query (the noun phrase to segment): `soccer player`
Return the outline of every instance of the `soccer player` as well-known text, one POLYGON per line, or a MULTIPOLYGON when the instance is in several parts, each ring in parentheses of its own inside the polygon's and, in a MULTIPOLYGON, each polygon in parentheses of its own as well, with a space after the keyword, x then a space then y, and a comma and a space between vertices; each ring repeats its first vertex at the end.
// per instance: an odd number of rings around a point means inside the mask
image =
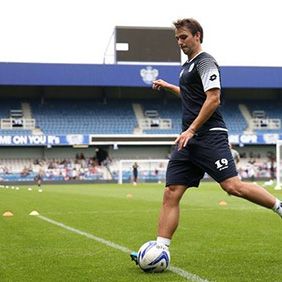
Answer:
POLYGON ((135 162, 132 167, 133 171, 132 169, 133 177, 133 185, 137 185, 138 175, 138 167, 139 167, 137 163, 138 162, 135 162))
POLYGON ((209 54, 202 50, 203 30, 199 22, 191 18, 174 21, 175 31, 175 37, 180 48, 187 55, 188 59, 183 65, 179 77, 179 87, 160 79, 153 82, 153 89, 164 89, 178 95, 182 102, 182 133, 175 139, 176 149, 172 154, 167 168, 166 179, 166 187, 164 191, 163 200, 159 219, 157 241, 169 246, 174 233, 178 226, 180 210, 179 203, 187 188, 197 187, 206 172, 229 194, 242 198, 259 205, 272 210, 282 217, 282 208, 281 201, 261 187, 253 183, 241 181, 237 175, 235 164, 229 146, 227 129, 220 111, 221 93, 221 86, 220 69, 215 59, 209 54))
POLYGON ((42 172, 38 172, 38 174, 34 177, 34 181, 35 181, 38 187, 40 192, 42 191, 41 186, 43 179, 42 172))

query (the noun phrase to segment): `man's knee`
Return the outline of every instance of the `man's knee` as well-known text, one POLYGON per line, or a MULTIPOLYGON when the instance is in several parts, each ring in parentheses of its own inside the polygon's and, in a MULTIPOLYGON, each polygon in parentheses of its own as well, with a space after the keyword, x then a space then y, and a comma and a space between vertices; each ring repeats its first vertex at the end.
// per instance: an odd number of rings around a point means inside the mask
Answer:
POLYGON ((166 205, 178 205, 179 201, 181 200, 182 196, 186 189, 183 187, 182 186, 180 187, 172 185, 171 186, 167 186, 164 191, 163 200, 163 204, 166 205))
POLYGON ((232 177, 220 183, 221 186, 223 190, 225 190, 228 194, 236 196, 241 197, 244 195, 243 186, 241 180, 237 177, 232 177))

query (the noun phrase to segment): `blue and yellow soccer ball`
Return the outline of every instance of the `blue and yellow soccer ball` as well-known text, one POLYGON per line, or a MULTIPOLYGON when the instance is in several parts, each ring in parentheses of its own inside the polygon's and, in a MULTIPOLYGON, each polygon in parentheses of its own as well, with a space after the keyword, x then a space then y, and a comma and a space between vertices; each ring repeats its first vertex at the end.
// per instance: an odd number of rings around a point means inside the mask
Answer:
POLYGON ((155 241, 150 241, 148 242, 147 242, 141 246, 138 252, 137 259, 139 267, 144 271, 147 272, 155 273, 162 272, 167 269, 170 263, 170 253, 168 247, 163 244, 158 243, 155 241))

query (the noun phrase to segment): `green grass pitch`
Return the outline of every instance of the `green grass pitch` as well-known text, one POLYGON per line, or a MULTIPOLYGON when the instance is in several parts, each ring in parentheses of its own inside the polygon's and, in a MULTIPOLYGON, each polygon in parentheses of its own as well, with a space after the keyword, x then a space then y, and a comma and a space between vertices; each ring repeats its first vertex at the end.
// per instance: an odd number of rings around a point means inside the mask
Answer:
MULTIPOLYGON (((0 188, 0 282, 51 281, 93 281, 97 282, 168 281, 201 281, 169 271, 159 274, 147 274, 143 272, 130 261, 129 254, 121 250, 65 228, 67 226, 121 246, 129 250, 137 250, 144 242, 155 239, 158 216, 162 198, 163 185, 157 184, 120 185, 114 184, 98 184, 70 185, 43 185, 43 192, 39 193, 35 185, 30 192, 27 186, 20 186, 20 190, 0 188), (59 226, 46 221, 37 216, 28 215, 35 209, 39 214, 63 225, 59 226), (13 217, 3 217, 4 211, 12 211, 13 217)), ((172 266, 179 268, 186 273, 195 274, 203 280, 232 282, 239 281, 282 281, 282 221, 276 214, 246 201, 226 195, 216 183, 204 183, 197 189, 189 189, 182 200, 180 223, 170 248, 172 266), (220 201, 224 201, 227 205, 219 205, 220 201)), ((271 187, 269 191, 282 199, 282 194, 271 187)))

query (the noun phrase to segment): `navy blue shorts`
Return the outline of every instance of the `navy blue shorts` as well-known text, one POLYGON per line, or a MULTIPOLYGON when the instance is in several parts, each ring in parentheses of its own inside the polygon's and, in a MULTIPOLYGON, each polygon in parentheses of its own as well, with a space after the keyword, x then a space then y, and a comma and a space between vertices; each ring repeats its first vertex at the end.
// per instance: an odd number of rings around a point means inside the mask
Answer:
POLYGON ((195 135, 182 150, 178 151, 177 146, 172 154, 167 168, 166 177, 166 186, 173 185, 183 185, 187 187, 198 187, 200 180, 204 177, 205 172, 211 176, 215 180, 219 183, 231 177, 237 176, 237 170, 230 150, 227 132, 221 131, 213 131, 203 134, 195 135))

